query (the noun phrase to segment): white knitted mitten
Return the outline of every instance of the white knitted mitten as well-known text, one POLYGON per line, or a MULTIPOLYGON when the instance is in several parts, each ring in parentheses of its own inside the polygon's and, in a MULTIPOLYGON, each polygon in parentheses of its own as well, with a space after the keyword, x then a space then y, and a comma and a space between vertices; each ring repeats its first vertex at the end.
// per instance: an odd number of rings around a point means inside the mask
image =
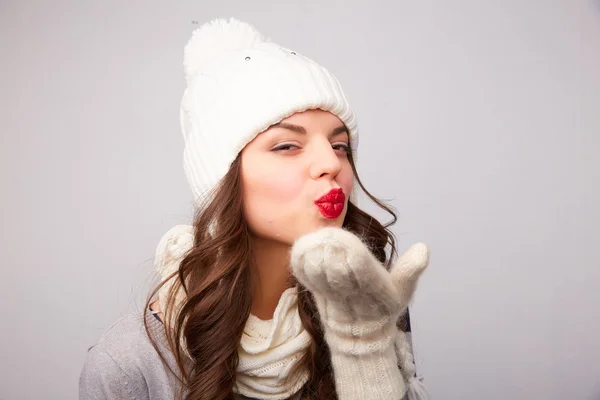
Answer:
POLYGON ((155 259, 155 267, 162 281, 169 279, 158 291, 159 306, 165 317, 167 326, 174 327, 174 319, 185 299, 185 294, 183 289, 180 287, 175 296, 175 300, 172 308, 167 307, 167 303, 168 295, 173 285, 179 279, 176 275, 171 277, 171 275, 177 271, 182 260, 192 247, 194 242, 194 230, 193 226, 187 225, 177 225, 164 234, 156 248, 155 259))
POLYGON ((313 295, 322 321, 325 337, 330 349, 337 393, 340 400, 400 400, 406 394, 406 386, 399 368, 395 347, 397 336, 396 320, 407 307, 416 288, 417 280, 428 264, 429 252, 426 245, 418 243, 410 247, 398 260, 389 272, 377 261, 368 248, 357 236, 340 228, 325 228, 299 238, 294 244, 291 253, 291 264, 294 275, 313 295))

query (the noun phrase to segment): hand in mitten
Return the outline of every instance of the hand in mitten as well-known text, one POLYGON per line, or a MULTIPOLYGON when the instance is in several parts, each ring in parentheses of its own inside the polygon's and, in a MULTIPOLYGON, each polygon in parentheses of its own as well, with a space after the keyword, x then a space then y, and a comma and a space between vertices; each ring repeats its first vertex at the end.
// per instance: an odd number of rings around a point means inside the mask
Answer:
POLYGON ((177 225, 164 234, 157 246, 155 258, 155 267, 162 281, 168 281, 158 290, 159 307, 165 317, 165 322, 167 326, 174 327, 174 319, 185 299, 185 294, 183 288, 179 287, 171 308, 168 307, 167 301, 169 293, 178 279, 178 275, 172 275, 177 271, 182 260, 186 254, 192 248, 194 241, 194 230, 193 226, 187 225, 177 225))
POLYGON ((406 309, 416 288, 417 280, 428 264, 428 249, 426 245, 418 243, 409 248, 397 261, 389 272, 372 254, 366 245, 355 235, 340 228, 325 228, 300 238, 294 243, 291 253, 291 266, 296 279, 311 292, 315 300, 324 330, 325 339, 329 345, 337 392, 340 400, 400 400, 407 390, 397 363, 395 344, 397 336, 396 321, 406 309))

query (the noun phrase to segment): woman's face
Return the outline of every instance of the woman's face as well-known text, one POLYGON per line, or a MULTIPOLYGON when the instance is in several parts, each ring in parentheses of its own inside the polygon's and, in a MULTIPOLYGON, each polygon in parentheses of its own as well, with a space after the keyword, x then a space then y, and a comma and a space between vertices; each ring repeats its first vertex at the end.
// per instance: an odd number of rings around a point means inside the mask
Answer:
POLYGON ((349 138, 346 128, 339 118, 332 114, 321 110, 311 110, 297 113, 272 126, 258 136, 241 151, 241 170, 243 186, 243 197, 245 217, 252 233, 260 238, 274 240, 290 245, 301 236, 327 226, 341 227, 346 214, 348 198, 352 189, 354 178, 347 154, 349 147, 349 138))

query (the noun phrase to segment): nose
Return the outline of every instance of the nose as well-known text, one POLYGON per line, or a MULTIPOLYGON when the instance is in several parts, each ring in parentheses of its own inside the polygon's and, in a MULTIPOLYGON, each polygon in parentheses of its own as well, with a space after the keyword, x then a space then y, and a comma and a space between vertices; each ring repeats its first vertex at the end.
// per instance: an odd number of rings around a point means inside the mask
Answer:
POLYGON ((339 156, 331 146, 328 140, 325 140, 315 145, 312 153, 310 171, 311 179, 317 179, 328 176, 333 179, 338 175, 342 168, 342 164, 339 156))

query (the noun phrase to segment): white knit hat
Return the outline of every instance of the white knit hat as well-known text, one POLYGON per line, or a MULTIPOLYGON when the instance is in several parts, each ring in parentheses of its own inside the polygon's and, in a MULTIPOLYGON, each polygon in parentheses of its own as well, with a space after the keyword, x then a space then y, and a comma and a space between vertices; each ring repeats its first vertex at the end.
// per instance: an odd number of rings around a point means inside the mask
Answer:
POLYGON ((187 84, 181 104, 180 119, 185 143, 184 156, 184 169, 196 202, 200 203, 224 176, 240 151, 257 135, 283 119, 295 113, 313 109, 328 111, 337 116, 348 128, 352 150, 356 151, 358 131, 355 115, 337 79, 323 67, 306 57, 271 42, 248 24, 234 19, 227 20, 216 19, 195 30, 184 51, 184 66, 187 84))

